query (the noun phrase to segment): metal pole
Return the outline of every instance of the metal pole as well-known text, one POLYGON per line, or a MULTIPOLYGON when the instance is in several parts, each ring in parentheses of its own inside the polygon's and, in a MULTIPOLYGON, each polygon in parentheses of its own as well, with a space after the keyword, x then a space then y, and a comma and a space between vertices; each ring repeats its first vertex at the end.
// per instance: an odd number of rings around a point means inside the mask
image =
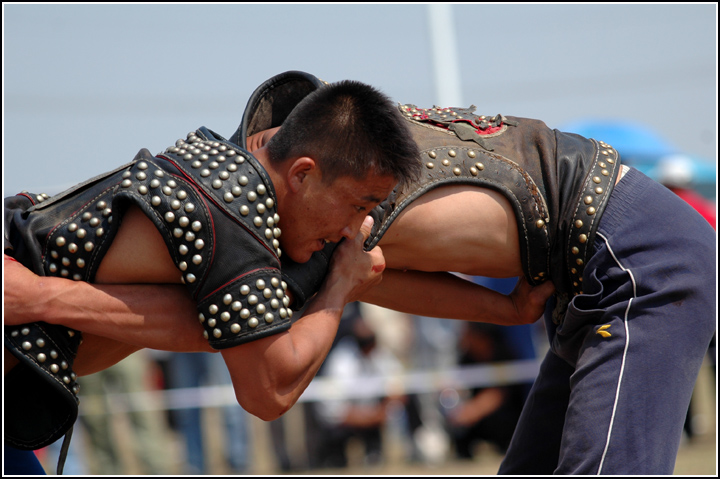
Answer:
POLYGON ((460 107, 465 106, 462 101, 461 76, 457 50, 456 29, 453 15, 452 4, 429 4, 427 9, 433 67, 436 90, 437 106, 444 107, 460 107))

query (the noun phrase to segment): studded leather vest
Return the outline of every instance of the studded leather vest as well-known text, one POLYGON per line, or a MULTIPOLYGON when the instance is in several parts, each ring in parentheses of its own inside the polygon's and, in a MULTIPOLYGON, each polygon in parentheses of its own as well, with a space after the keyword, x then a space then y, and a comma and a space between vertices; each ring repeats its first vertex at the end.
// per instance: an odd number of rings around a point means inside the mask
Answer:
MULTIPOLYGON (((279 228, 274 189, 265 171, 251 154, 205 128, 201 128, 155 157, 143 148, 131 163, 92 179, 54 197, 24 193, 5 200, 5 251, 38 274, 92 282, 104 255, 111 245, 125 212, 130 205, 138 206, 152 221, 164 239, 179 276, 197 303, 198 317, 211 346, 219 350, 287 330, 290 326, 291 311, 280 272, 279 228)), ((11 445, 25 449, 37 449, 60 438, 76 419, 79 387, 72 366, 82 336, 79 331, 42 322, 5 328, 5 345, 21 362, 5 380, 5 403, 13 413, 5 418, 5 438, 11 445)))
POLYGON ((393 194, 373 211, 375 225, 366 245, 368 249, 377 244, 398 215, 417 198, 435 188, 452 184, 466 184, 495 190, 503 194, 513 207, 519 233, 521 261, 525 275, 532 285, 551 279, 560 295, 569 296, 581 293, 583 268, 590 254, 597 225, 614 185, 620 167, 618 153, 608 145, 576 135, 550 129, 542 121, 498 115, 481 117, 474 113, 475 108, 418 108, 414 105, 399 105, 400 109, 409 123, 413 136, 420 148, 425 174, 416 182, 393 194))

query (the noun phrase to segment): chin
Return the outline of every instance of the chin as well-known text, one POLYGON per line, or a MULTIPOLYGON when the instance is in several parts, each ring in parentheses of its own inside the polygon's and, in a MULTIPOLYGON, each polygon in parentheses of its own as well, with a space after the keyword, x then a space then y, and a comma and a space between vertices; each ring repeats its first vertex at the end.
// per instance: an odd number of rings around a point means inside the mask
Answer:
POLYGON ((283 255, 287 256, 292 260, 300 264, 308 262, 311 258, 314 251, 310 251, 290 252, 283 250, 283 255))

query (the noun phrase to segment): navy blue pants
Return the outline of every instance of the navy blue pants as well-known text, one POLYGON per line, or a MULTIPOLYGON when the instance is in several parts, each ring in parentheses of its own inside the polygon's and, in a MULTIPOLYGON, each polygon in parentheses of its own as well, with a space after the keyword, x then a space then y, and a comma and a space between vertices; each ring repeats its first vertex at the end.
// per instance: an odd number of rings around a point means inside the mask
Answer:
POLYGON ((583 277, 583 293, 572 300, 560 325, 555 325, 547 313, 545 319, 550 341, 550 348, 525 406, 506 457, 500 467, 499 474, 632 474, 643 475, 672 474, 687 412, 695 382, 715 329, 716 313, 716 232, 698 213, 673 193, 632 168, 616 186, 600 222, 592 256, 588 262, 583 277))

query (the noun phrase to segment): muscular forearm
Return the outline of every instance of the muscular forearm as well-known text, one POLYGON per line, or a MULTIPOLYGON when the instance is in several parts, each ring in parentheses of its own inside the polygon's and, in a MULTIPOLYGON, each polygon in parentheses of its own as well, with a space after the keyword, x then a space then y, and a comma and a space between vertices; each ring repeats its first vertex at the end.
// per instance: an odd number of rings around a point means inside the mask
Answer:
POLYGON ((403 271, 387 269, 384 273, 381 284, 364 295, 362 300, 369 303, 410 314, 443 318, 468 320, 499 324, 515 324, 516 312, 510 299, 506 296, 465 280, 449 273, 430 273, 415 271, 403 271))
POLYGON ((283 333, 222 351, 232 377, 238 401, 245 409, 264 420, 274 420, 292 407, 316 375, 329 351, 338 328, 344 303, 320 293, 308 306, 303 316, 294 323, 291 329, 283 333), (252 374, 247 374, 248 364, 254 364, 252 374))
POLYGON ((536 287, 530 286, 524 279, 520 280, 512 294, 506 295, 494 291, 450 273, 438 272, 404 271, 388 269, 384 273, 381 284, 360 297, 362 301, 414 315, 466 320, 503 325, 516 325, 532 323, 542 316, 546 301, 554 291, 552 283, 548 282, 536 287))
POLYGON ((29 276, 31 283, 19 288, 13 280, 13 287, 6 287, 4 292, 5 324, 18 324, 39 321, 63 325, 90 334, 105 337, 135 346, 174 351, 210 351, 207 341, 202 338, 202 329, 197 319, 195 304, 190 299, 182 286, 168 285, 100 285, 49 277, 29 276))
POLYGON ((223 356, 231 375, 238 402, 249 412, 265 420, 274 420, 292 407, 315 376, 331 348, 345 304, 356 300, 368 289, 379 283, 385 264, 380 248, 376 248, 369 252, 363 252, 362 245, 369 234, 373 221, 366 221, 355 239, 343 242, 334 252, 330 271, 317 295, 308 305, 302 318, 298 319, 288 331, 222 351, 223 356))

